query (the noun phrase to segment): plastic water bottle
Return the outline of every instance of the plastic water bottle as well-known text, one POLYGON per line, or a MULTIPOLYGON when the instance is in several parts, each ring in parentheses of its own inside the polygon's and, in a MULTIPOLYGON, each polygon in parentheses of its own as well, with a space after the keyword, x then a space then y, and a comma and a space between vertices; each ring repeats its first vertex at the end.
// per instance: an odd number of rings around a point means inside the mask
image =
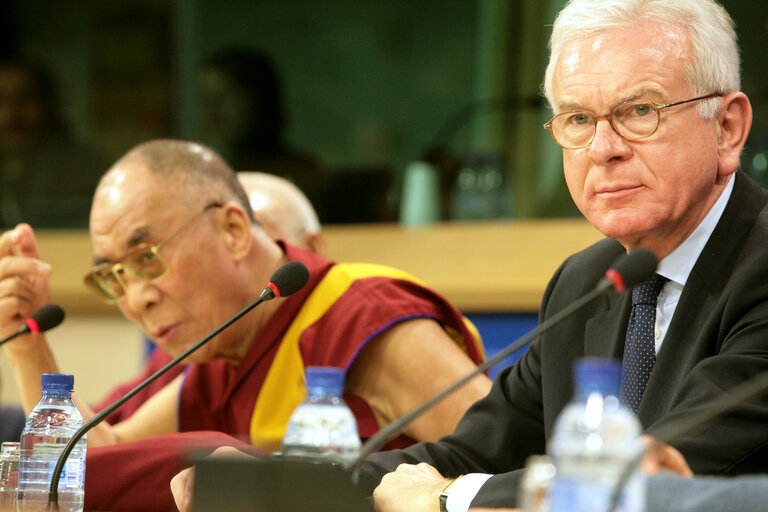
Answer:
POLYGON ((3 442, 0 451, 0 510, 4 511, 11 510, 16 510, 18 482, 19 454, 20 442, 3 442))
POLYGON ((551 485, 555 475, 555 468, 548 456, 544 455, 532 455, 527 458, 524 472, 519 484, 518 492, 517 505, 521 512, 549 512, 549 497, 551 485))
POLYGON ((327 367, 308 367, 305 372, 307 388, 307 397, 295 410, 289 420, 286 433, 282 442, 282 453, 284 458, 290 460, 312 460, 324 462, 345 464, 351 462, 358 456, 361 446, 355 417, 342 398, 344 375, 342 369, 327 367))
MULTIPOLYGON (((41 379, 42 397, 27 419, 21 437, 18 502, 20 508, 26 511, 46 510, 48 501, 50 484, 54 468, 64 447, 72 436, 83 424, 82 417, 70 397, 74 381, 73 375, 53 374, 43 374, 41 379)), ((82 436, 70 454, 63 469, 58 488, 59 512, 74 512, 83 511, 85 474, 86 436, 82 436)))
MULTIPOLYGON (((615 486, 626 466, 642 451, 641 426, 634 413, 620 404, 618 397, 621 367, 617 361, 588 358, 577 361, 574 372, 576 393, 572 402, 565 407, 555 423, 549 446, 549 453, 555 465, 556 473, 550 495, 550 512, 607 512, 615 486)), ((623 512, 642 512, 644 508, 645 479, 638 469, 625 486, 616 510, 623 512)))

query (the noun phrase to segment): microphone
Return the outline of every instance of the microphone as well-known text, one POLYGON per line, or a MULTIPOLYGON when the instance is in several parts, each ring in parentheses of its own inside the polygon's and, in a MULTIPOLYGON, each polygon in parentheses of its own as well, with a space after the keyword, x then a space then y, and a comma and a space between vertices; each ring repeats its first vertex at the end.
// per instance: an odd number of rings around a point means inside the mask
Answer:
POLYGON ((298 261, 290 261, 282 266, 274 273, 267 286, 259 297, 264 300, 269 300, 278 297, 291 295, 303 287, 307 282, 309 278, 309 274, 305 265, 298 261))
POLYGON ((262 303, 278 297, 286 297, 301 289, 308 281, 309 273, 305 265, 297 261, 291 261, 278 268, 271 277, 269 283, 257 299, 238 312, 194 345, 178 356, 123 396, 88 420, 81 428, 76 431, 65 446, 60 455, 53 472, 50 484, 47 510, 58 510, 58 485, 63 468, 69 455, 78 441, 91 429, 100 423, 130 399, 194 352, 257 306, 262 303))
POLYGON ((1 340, 0 345, 1 345, 21 335, 31 333, 35 334, 47 331, 61 324, 65 316, 63 309, 58 304, 49 304, 34 312, 26 321, 24 325, 15 333, 1 340))
POLYGON ((612 289, 619 292, 651 278, 656 269, 657 259, 649 249, 639 248, 629 253, 621 256, 610 267, 594 289, 541 323, 535 328, 477 367, 467 375, 410 412, 387 425, 364 443, 358 456, 349 467, 349 471, 353 473, 352 479, 356 479, 355 473, 366 456, 402 432, 406 426, 440 401, 483 371, 496 364, 529 342, 607 291, 612 289))
POLYGON ((603 281, 607 279, 612 285, 617 292, 623 292, 625 289, 630 288, 651 278, 657 267, 657 260, 653 252, 645 248, 638 248, 627 255, 627 257, 620 257, 606 272, 603 281))

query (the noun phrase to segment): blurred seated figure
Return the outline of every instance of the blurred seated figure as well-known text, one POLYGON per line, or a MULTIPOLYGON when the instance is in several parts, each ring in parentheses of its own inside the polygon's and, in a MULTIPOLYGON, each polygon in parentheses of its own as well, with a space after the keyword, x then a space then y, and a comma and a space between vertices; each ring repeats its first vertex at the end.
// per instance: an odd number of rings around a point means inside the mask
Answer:
POLYGON ((276 240, 284 240, 292 245, 306 249, 326 257, 326 247, 317 214, 305 194, 294 184, 275 175, 260 172, 245 171, 236 173, 248 196, 256 220, 262 225, 269 236, 276 240))
POLYGON ((229 47, 211 54, 201 65, 200 81, 202 129, 200 140, 219 152, 236 169, 251 170, 277 175, 293 183, 309 198, 323 223, 387 222, 396 220, 396 207, 392 204, 391 191, 394 184, 391 168, 356 166, 333 169, 324 168, 313 156, 288 144, 285 139, 287 122, 281 78, 274 61, 267 55, 257 49, 245 47, 229 47))
POLYGON ((202 100, 202 141, 215 149, 236 169, 249 169, 281 176, 296 184, 315 204, 321 182, 319 164, 310 156, 288 146, 284 138, 286 119, 283 102, 282 83, 276 66, 270 57, 255 49, 243 47, 233 47, 218 51, 207 58, 202 64, 200 84, 202 100))
POLYGON ((108 161, 72 137, 66 127, 57 102, 56 88, 52 75, 40 65, 18 59, 0 60, 0 184, 0 227, 9 228, 20 222, 27 222, 39 228, 87 228, 91 198, 100 175, 107 169, 108 161))

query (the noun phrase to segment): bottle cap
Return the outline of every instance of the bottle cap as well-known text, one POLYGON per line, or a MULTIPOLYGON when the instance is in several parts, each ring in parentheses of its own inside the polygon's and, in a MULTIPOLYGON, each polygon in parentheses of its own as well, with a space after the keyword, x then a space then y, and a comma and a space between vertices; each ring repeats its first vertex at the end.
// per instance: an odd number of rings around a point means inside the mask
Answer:
POLYGON ((579 394, 587 394, 591 392, 596 391, 604 395, 618 395, 619 391, 621 375, 621 364, 617 361, 612 359, 592 358, 582 358, 575 363, 574 374, 575 386, 579 394))
POLYGON ((20 442, 4 441, 6 442, 2 442, 2 444, 0 448, 0 452, 6 453, 9 452, 18 451, 20 448, 20 442))
POLYGON ((41 385, 43 389, 61 389, 71 391, 73 388, 74 380, 74 376, 70 374, 43 374, 41 378, 41 385))
POLYGON ((305 371, 307 386, 309 388, 321 388, 335 392, 342 392, 344 381, 344 373, 341 368, 331 367, 319 367, 307 367, 305 371))

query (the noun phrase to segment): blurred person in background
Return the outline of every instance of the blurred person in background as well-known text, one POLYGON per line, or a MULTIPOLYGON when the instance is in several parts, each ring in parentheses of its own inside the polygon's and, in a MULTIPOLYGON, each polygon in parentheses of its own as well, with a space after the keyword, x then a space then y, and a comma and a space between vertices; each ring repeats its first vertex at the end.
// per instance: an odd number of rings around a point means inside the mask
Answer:
POLYGON ((202 100, 202 142, 212 147, 227 160, 234 169, 253 170, 280 176, 294 183, 316 204, 321 182, 321 168, 313 157, 288 145, 285 139, 287 116, 284 109, 283 86, 277 67, 271 57, 258 50, 245 47, 230 47, 214 53, 203 61, 200 74, 200 89, 202 100))
MULTIPOLYGON (((0 228, 10 228, 21 222, 29 222, 41 228, 86 228, 92 195, 101 173, 105 171, 109 162, 95 151, 72 137, 67 128, 58 103, 56 84, 51 72, 37 62, 9 57, 0 60, 0 228)), ((0 441, 17 441, 25 419, 22 409, 14 406, 0 407, 0 441)))
POLYGON ((58 101, 56 84, 50 71, 37 63, 18 59, 4 59, 0 64, 0 228, 10 228, 21 222, 31 223, 39 228, 86 228, 92 195, 99 178, 110 163, 95 151, 73 137, 66 125, 58 101))
POLYGON ((311 251, 323 257, 327 256, 326 242, 321 232, 320 223, 316 212, 306 195, 294 184, 278 176, 261 172, 243 171, 238 173, 238 177, 248 196, 253 212, 255 220, 260 223, 271 237, 276 240, 283 240, 291 244, 311 251))

